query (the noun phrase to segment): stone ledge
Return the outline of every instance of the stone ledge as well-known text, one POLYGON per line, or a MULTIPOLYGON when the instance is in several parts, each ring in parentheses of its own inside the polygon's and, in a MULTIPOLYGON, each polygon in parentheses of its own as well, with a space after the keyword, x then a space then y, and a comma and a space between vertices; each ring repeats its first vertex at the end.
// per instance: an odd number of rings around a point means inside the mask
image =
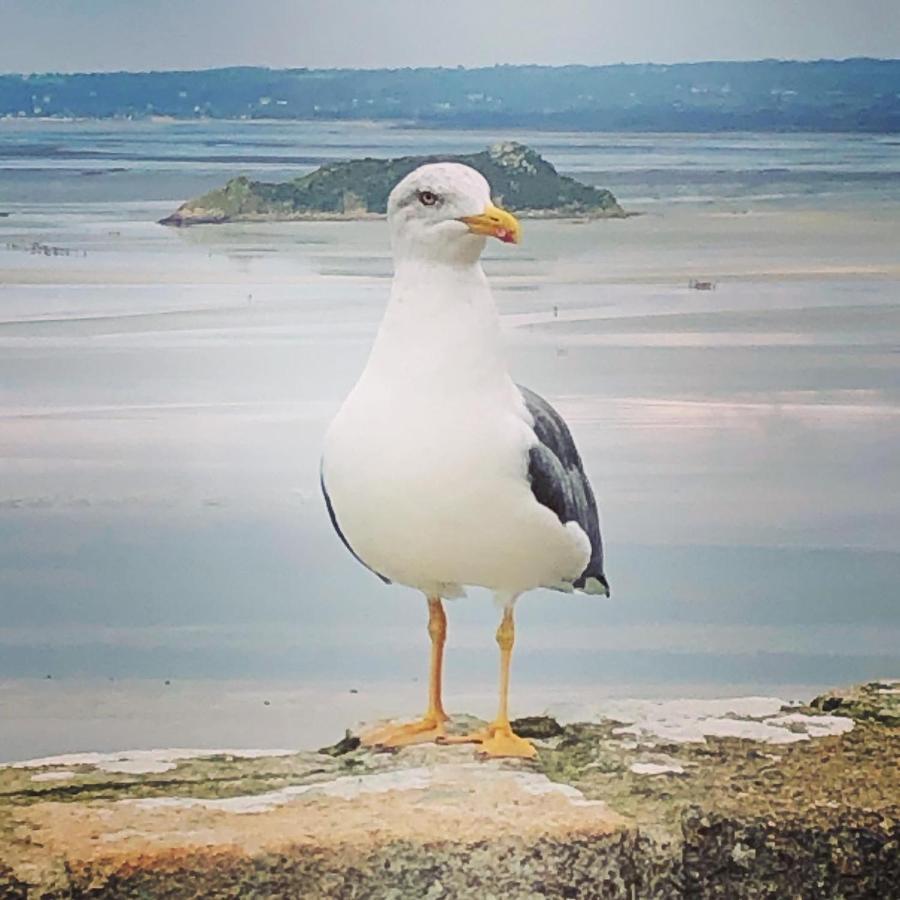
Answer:
POLYGON ((55 757, 0 768, 0 898, 283 898, 535 898, 815 897, 888 898, 900 896, 900 781, 895 727, 900 685, 887 681, 817 698, 810 707, 781 706, 770 699, 621 704, 610 713, 556 721, 533 716, 521 726, 540 736, 538 762, 475 762, 471 748, 423 745, 388 754, 361 749, 351 738, 321 752, 257 751, 152 751, 55 757))

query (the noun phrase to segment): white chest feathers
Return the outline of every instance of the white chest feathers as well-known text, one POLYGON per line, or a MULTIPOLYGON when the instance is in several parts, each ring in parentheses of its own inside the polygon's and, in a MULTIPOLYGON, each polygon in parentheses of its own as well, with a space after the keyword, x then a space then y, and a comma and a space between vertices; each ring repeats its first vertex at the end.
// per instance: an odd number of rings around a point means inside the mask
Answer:
POLYGON ((398 272, 387 311, 365 371, 337 415, 326 436, 323 458, 323 479, 339 530, 356 555, 370 568, 394 581, 445 595, 464 584, 482 585, 497 590, 517 591, 577 577, 590 555, 590 543, 578 525, 563 526, 554 513, 534 500, 528 477, 528 455, 536 439, 522 396, 507 373, 500 348, 497 314, 480 266, 463 271, 398 272), (430 290, 422 295, 420 287, 425 277, 430 290))

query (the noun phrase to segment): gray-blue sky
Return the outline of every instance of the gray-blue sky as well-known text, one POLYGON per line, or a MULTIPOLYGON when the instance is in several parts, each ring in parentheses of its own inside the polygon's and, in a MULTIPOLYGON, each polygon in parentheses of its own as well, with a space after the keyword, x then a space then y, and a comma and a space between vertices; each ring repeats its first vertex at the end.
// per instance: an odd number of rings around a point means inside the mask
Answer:
POLYGON ((900 2, 893 0, 592 0, 328 0, 0 0, 0 71, 85 71, 201 68, 228 65, 390 67, 436 65, 489 65, 497 63, 588 64, 653 61, 660 62, 771 57, 799 59, 858 56, 900 57, 900 2))

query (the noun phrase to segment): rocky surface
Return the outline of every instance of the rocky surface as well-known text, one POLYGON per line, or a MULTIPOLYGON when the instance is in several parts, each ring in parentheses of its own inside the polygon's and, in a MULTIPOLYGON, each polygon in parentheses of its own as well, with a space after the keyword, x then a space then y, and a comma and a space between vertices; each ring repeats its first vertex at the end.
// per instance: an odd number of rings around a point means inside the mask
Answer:
POLYGON ((394 185, 415 168, 428 162, 455 161, 474 167, 488 179, 497 202, 520 215, 551 217, 625 217, 625 213, 611 193, 558 174, 553 166, 532 149, 514 141, 494 145, 482 152, 466 155, 414 156, 391 159, 369 158, 329 164, 295 180, 277 184, 252 181, 244 177, 233 178, 222 188, 188 201, 171 215, 161 220, 161 224, 179 226, 247 221, 284 221, 310 219, 352 219, 385 214, 388 196, 394 185))
MULTIPOLYGON (((471 747, 420 745, 390 754, 363 749, 352 734, 320 752, 174 750, 61 756, 0 767, 0 898, 285 898, 678 898, 900 898, 900 766, 896 765, 900 682, 888 682, 825 695, 806 707, 767 699, 620 704, 602 715, 575 709, 518 723, 540 746, 537 762, 478 762, 471 747)), ((473 720, 459 717, 453 727, 467 730, 473 720)))

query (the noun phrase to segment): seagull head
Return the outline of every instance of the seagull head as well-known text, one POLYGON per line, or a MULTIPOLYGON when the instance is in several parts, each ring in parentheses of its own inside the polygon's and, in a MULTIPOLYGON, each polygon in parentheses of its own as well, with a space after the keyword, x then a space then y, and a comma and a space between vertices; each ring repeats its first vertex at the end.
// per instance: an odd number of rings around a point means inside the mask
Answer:
POLYGON ((389 196, 387 214, 395 257, 411 258, 452 263, 472 263, 480 256, 488 236, 510 243, 518 243, 520 236, 520 226, 515 217, 492 203, 488 181, 473 168, 457 163, 432 163, 417 168, 398 183, 389 196))

